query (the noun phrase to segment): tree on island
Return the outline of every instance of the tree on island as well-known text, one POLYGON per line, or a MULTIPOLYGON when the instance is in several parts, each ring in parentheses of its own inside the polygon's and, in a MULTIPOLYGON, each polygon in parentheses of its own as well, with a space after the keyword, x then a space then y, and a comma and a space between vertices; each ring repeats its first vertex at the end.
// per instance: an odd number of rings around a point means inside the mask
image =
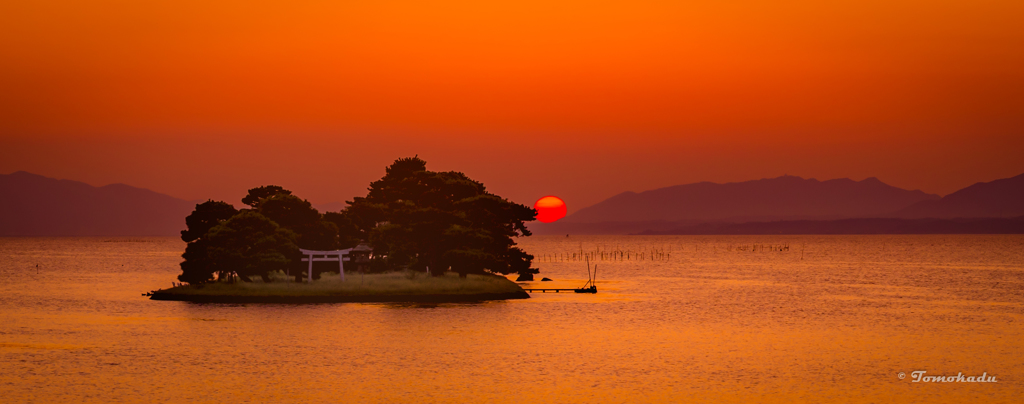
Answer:
POLYGON ((296 243, 304 249, 325 250, 334 250, 339 248, 338 229, 335 224, 324 219, 322 215, 307 201, 290 194, 279 194, 262 200, 257 211, 279 225, 295 233, 298 238, 296 243))
POLYGON ((300 278, 301 266, 299 248, 330 250, 357 245, 358 240, 344 239, 346 245, 342 245, 337 227, 333 222, 327 220, 306 201, 295 196, 289 191, 279 186, 270 185, 251 189, 242 201, 253 208, 239 211, 229 204, 218 201, 210 201, 197 205, 195 211, 186 218, 187 229, 182 232, 182 239, 188 243, 181 265, 182 274, 177 278, 184 282, 199 284, 236 275, 243 281, 251 281, 250 277, 259 276, 267 281, 272 271, 295 269, 296 279, 300 278))
POLYGON ((366 240, 365 234, 363 234, 353 221, 350 214, 342 212, 326 212, 322 215, 324 220, 334 224, 338 231, 338 245, 342 248, 349 248, 358 245, 366 240))
POLYGON ((210 229, 206 236, 209 245, 207 250, 209 263, 214 272, 225 273, 232 272, 236 274, 244 281, 250 281, 250 277, 259 276, 266 282, 270 282, 269 273, 288 267, 302 258, 296 243, 297 237, 295 233, 279 225, 265 216, 253 210, 243 210, 226 221, 210 229))
POLYGON ((178 276, 179 281, 195 284, 200 284, 213 280, 215 271, 209 258, 208 252, 210 243, 205 237, 209 230, 234 216, 238 211, 231 205, 221 201, 208 200, 209 201, 197 205, 195 210, 186 219, 187 229, 181 232, 182 240, 188 243, 182 256, 184 260, 180 265, 183 273, 178 276))
POLYGON ((464 277, 469 273, 530 274, 539 272, 531 267, 533 257, 515 246, 514 237, 531 235, 524 222, 535 219, 536 211, 528 206, 514 203, 488 192, 482 183, 473 180, 460 172, 435 172, 426 170, 426 162, 417 157, 399 159, 386 169, 385 176, 371 184, 367 196, 355 198, 342 214, 348 216, 373 245, 375 253, 387 255, 390 265, 407 265, 420 271, 428 267, 433 275, 440 276, 450 268, 464 277))
POLYGON ((252 208, 239 210, 224 202, 210 201, 197 205, 195 211, 186 218, 187 229, 182 232, 182 239, 188 243, 183 258, 180 281, 199 284, 236 275, 245 282, 257 276, 268 282, 272 271, 295 269, 297 282, 304 267, 299 249, 330 250, 354 247, 361 242, 369 242, 374 248, 375 255, 387 258, 384 265, 392 269, 406 267, 421 270, 429 267, 432 275, 439 276, 450 269, 464 277, 471 273, 532 274, 539 272, 531 267, 533 257, 516 246, 515 237, 532 235, 525 226, 526 221, 534 220, 537 211, 527 206, 514 203, 486 191, 484 185, 459 172, 435 172, 426 170, 426 162, 416 157, 399 159, 386 169, 386 176, 370 184, 368 196, 354 198, 343 211, 320 214, 311 204, 279 186, 270 185, 251 189, 241 201, 252 208))
POLYGON ((202 237, 213 227, 235 215, 238 211, 231 205, 225 202, 209 200, 208 201, 197 205, 195 210, 186 218, 186 230, 181 231, 181 237, 184 242, 192 242, 202 237))
MULTIPOLYGON (((338 226, 333 222, 326 219, 326 215, 322 215, 307 201, 290 194, 290 192, 277 194, 259 200, 257 211, 283 228, 292 231, 296 236, 295 244, 304 249, 317 250, 334 250, 353 247, 360 243, 358 239, 340 238, 338 226)), ((301 261, 297 260, 290 265, 296 281, 300 281, 305 267, 301 261)), ((331 267, 329 263, 314 263, 314 278, 318 278, 322 271, 316 270, 318 266, 331 267)), ((332 266, 333 270, 337 270, 336 266, 332 266)))
POLYGON ((249 189, 247 195, 242 199, 242 203, 250 206, 254 209, 258 209, 260 206, 263 200, 279 195, 292 195, 291 191, 287 190, 282 187, 274 185, 268 185, 255 188, 249 189))

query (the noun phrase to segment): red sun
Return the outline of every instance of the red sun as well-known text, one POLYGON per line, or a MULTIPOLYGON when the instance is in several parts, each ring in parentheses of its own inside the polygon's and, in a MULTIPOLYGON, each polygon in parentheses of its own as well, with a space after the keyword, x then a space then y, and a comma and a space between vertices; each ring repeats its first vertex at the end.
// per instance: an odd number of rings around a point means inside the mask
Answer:
POLYGON ((544 223, 549 223, 554 222, 564 217, 567 212, 566 204, 560 198, 553 196, 545 196, 537 201, 534 205, 534 209, 538 211, 537 220, 544 223))

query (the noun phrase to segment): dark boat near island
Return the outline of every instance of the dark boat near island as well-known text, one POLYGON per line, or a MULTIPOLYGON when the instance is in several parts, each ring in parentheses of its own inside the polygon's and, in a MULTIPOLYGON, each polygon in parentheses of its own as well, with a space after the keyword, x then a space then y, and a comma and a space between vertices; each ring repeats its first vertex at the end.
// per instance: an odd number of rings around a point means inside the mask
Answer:
POLYGON ((596 286, 591 285, 593 286, 588 287, 580 288, 574 290, 575 293, 592 293, 596 294, 597 290, 596 286))

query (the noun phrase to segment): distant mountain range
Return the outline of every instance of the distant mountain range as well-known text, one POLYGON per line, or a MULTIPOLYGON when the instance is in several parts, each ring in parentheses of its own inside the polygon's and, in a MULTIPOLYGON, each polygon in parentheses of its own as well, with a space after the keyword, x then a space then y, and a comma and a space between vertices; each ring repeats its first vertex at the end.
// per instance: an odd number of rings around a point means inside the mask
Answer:
POLYGON ((977 183, 948 195, 938 200, 930 200, 918 202, 895 213, 894 216, 908 218, 956 218, 979 217, 1014 217, 1024 215, 1024 174, 1013 177, 982 183, 977 183))
POLYGON ((922 201, 939 200, 940 196, 917 191, 910 191, 888 185, 875 178, 869 178, 859 182, 848 179, 821 181, 790 176, 724 184, 705 182, 662 188, 638 193, 625 192, 581 210, 564 219, 565 223, 630 222, 659 220, 676 222, 743 221, 788 218, 808 219, 866 217, 888 214, 922 201))
POLYGON ((928 218, 922 219, 888 218, 858 218, 834 220, 807 220, 731 223, 705 223, 679 227, 667 230, 647 230, 637 233, 647 235, 752 235, 775 234, 951 234, 1024 234, 1024 216, 1013 218, 967 218, 945 219, 928 218))
MULTIPOLYGON (((944 197, 890 186, 874 178, 857 181, 842 179, 822 181, 791 176, 723 184, 704 182, 670 187, 637 193, 626 192, 579 211, 556 223, 531 225, 536 234, 624 234, 634 233, 657 234, 740 234, 744 231, 775 232, 811 231, 817 234, 873 231, 892 232, 881 222, 846 222, 840 220, 859 218, 885 218, 904 219, 935 218, 940 219, 1024 216, 1024 174, 1011 178, 976 184, 944 197), (731 224, 774 223, 778 228, 774 231, 765 230, 767 225, 747 226, 725 226, 731 224), (833 221, 824 229, 806 223, 833 221), (793 222, 804 222, 796 227, 793 222)), ((960 225, 946 224, 938 227, 933 223, 927 232, 958 231, 960 225)), ((901 222, 905 231, 917 232, 921 223, 901 222)), ((986 232, 975 221, 970 232, 986 232)))
POLYGON ((96 187, 78 181, 58 180, 20 171, 6 175, 0 175, 0 236, 161 236, 178 235, 185 226, 184 218, 195 208, 197 201, 187 201, 144 189, 118 184, 96 187))
MULTIPOLYGON (((890 186, 874 178, 857 181, 842 179, 822 181, 791 176, 724 184, 705 182, 670 187, 637 193, 626 192, 581 210, 553 224, 529 223, 535 234, 786 234, 967 233, 1024 233, 1024 178, 1023 174, 1015 177, 975 184, 944 197, 890 186)), ((0 236, 110 236, 177 235, 184 227, 184 219, 199 201, 187 201, 144 189, 118 184, 96 187, 81 182, 54 179, 24 172, 0 175, 0 236)), ((342 209, 344 202, 316 205, 321 211, 342 209)))

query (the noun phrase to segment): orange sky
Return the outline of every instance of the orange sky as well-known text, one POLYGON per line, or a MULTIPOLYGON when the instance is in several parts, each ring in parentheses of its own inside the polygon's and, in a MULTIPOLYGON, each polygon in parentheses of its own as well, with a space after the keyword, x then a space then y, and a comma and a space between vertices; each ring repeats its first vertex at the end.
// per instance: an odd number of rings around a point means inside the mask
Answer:
POLYGON ((788 174, 820 178, 875 176, 897 186, 944 194, 973 183, 1024 173, 1024 4, 1018 1, 645 1, 463 1, 321 1, 13 1, 0 2, 0 174, 19 170, 102 185, 119 181, 188 199, 213 198, 238 202, 246 188, 269 183, 285 186, 316 203, 338 201, 360 195, 394 158, 418 154, 435 170, 462 170, 499 194, 528 205, 542 195, 560 195, 573 211, 625 190, 641 190, 696 181, 737 181, 788 174))

